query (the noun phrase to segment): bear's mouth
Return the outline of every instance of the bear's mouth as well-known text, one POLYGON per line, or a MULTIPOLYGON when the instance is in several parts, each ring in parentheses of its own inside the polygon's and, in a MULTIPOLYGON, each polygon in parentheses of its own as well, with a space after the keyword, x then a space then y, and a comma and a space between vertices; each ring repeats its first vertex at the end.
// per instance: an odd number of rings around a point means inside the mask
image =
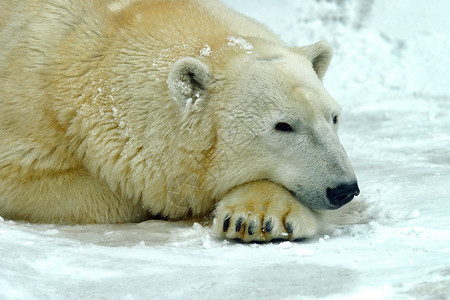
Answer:
POLYGON ((318 210, 335 210, 340 208, 341 206, 331 204, 328 200, 325 193, 319 193, 318 191, 310 192, 305 192, 303 188, 298 188, 297 191, 293 191, 285 187, 299 202, 311 209, 318 210))

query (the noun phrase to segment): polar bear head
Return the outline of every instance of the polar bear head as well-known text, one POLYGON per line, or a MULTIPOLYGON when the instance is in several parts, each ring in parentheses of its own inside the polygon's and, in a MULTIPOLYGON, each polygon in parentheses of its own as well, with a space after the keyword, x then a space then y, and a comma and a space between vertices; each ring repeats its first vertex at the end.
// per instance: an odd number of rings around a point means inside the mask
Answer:
POLYGON ((359 192, 355 175, 351 165, 337 135, 339 122, 340 108, 336 102, 323 87, 322 80, 332 56, 332 48, 325 42, 319 42, 310 46, 289 48, 254 38, 238 40, 234 37, 228 45, 228 51, 216 63, 199 58, 182 58, 173 64, 168 81, 172 97, 178 101, 188 118, 204 118, 206 113, 212 114, 216 141, 209 165, 212 180, 210 184, 218 197, 233 187, 250 181, 264 179, 274 182, 286 188, 300 201, 311 208, 320 209, 336 209, 352 200, 359 192))

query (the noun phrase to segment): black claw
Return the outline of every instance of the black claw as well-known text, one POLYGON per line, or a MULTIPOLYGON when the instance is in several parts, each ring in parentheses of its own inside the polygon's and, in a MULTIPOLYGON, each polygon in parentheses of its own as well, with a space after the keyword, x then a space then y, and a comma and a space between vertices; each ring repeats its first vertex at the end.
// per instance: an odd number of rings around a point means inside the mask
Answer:
POLYGON ((250 222, 248 229, 248 233, 249 235, 253 235, 255 232, 255 222, 251 221, 253 222, 250 222))
POLYGON ((241 217, 237 220, 236 225, 235 229, 237 233, 239 231, 240 231, 242 227, 244 219, 241 217))
POLYGON ((228 229, 230 224, 231 217, 230 215, 226 215, 228 216, 224 219, 223 226, 223 230, 225 233, 228 229))
POLYGON ((273 228, 273 224, 271 220, 267 220, 269 221, 266 221, 265 226, 265 231, 269 233, 271 232, 273 228))
POLYGON ((292 234, 294 230, 294 228, 292 224, 293 223, 288 222, 284 224, 286 225, 285 226, 288 234, 292 234))

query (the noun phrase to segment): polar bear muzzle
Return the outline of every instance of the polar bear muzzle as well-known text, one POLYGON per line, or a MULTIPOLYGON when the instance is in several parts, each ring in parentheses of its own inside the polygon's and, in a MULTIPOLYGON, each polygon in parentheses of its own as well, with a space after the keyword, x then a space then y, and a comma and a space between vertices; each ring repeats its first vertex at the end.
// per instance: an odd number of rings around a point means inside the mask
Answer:
POLYGON ((334 188, 327 188, 326 193, 328 199, 331 205, 337 208, 339 208, 348 203, 356 196, 358 196, 360 192, 358 185, 355 181, 354 183, 348 184, 341 184, 334 188))

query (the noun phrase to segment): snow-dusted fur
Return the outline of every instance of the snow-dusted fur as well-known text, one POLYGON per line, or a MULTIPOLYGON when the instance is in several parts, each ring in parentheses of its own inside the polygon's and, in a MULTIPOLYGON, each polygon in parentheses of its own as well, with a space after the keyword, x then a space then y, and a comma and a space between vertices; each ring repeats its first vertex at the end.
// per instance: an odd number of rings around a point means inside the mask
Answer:
POLYGON ((7 0, 0 3, 0 199, 0 215, 5 218, 38 222, 81 223, 107 223, 138 222, 153 217, 180 219, 208 215, 217 204, 214 229, 217 235, 246 241, 301 238, 315 235, 321 223, 317 213, 310 208, 335 208, 328 202, 326 191, 343 183, 356 182, 355 176, 336 134, 339 107, 323 87, 321 82, 332 55, 331 46, 323 42, 299 48, 289 48, 262 25, 228 9, 216 1, 156 1, 7 0))

